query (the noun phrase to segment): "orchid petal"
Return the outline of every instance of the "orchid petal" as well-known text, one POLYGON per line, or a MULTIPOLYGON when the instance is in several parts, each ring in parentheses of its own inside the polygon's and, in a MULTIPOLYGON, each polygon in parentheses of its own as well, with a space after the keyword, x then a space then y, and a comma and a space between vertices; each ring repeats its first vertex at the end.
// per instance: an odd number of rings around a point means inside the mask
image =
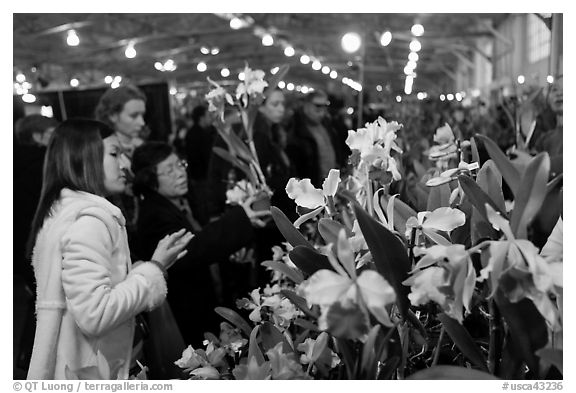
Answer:
POLYGON ((337 245, 337 252, 338 258, 341 263, 346 270, 349 276, 353 279, 355 279, 356 275, 354 256, 353 252, 347 237, 345 229, 341 229, 338 236, 337 245))
POLYGON ((540 253, 544 257, 549 257, 555 260, 563 260, 563 221, 561 217, 558 220, 540 253))
POLYGON ((486 209, 487 217, 489 221, 495 229, 503 232, 508 240, 513 240, 515 239, 508 221, 492 208, 489 204, 485 204, 486 209))
POLYGON ((466 219, 465 215, 462 211, 448 207, 443 207, 436 209, 428 215, 422 224, 422 227, 425 228, 439 230, 449 232, 458 227, 464 225, 466 219))
POLYGON ((322 186, 324 196, 330 196, 334 197, 341 181, 340 176, 340 171, 335 169, 331 169, 328 175, 325 179, 322 186))
POLYGON ((286 192, 290 199, 293 199, 298 206, 314 209, 321 206, 325 206, 324 196, 321 190, 315 188, 311 183, 310 179, 307 178, 302 180, 298 180, 294 178, 290 178, 286 186, 286 192))
POLYGON ((433 138, 434 142, 438 143, 439 144, 450 143, 454 141, 454 134, 450 126, 446 123, 445 122, 444 126, 440 127, 437 129, 433 138))
POLYGON ((322 269, 315 273, 300 285, 300 290, 309 304, 316 304, 329 306, 337 301, 347 293, 353 283, 349 278, 342 276, 330 270, 322 269))

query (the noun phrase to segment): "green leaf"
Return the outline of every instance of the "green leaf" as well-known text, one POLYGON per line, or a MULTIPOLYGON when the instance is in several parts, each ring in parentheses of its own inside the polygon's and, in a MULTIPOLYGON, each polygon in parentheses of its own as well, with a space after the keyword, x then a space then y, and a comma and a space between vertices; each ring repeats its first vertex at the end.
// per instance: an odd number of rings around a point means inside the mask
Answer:
POLYGON ((384 360, 379 367, 377 379, 380 380, 387 380, 392 379, 393 373, 397 369, 401 362, 401 356, 391 356, 384 360))
POLYGON ((502 217, 507 217, 506 213, 500 209, 484 191, 480 188, 476 182, 466 175, 459 175, 458 179, 463 190, 466 196, 481 215, 487 222, 489 222, 485 206, 486 202, 488 204, 502 215, 502 217))
POLYGON ((361 207, 354 205, 354 210, 360 227, 373 258, 377 270, 392 286, 395 290, 397 298, 397 303, 401 314, 405 319, 410 305, 408 298, 410 289, 401 283, 408 277, 408 273, 411 269, 411 264, 408 257, 406 248, 400 239, 393 233, 369 216, 361 207))
POLYGON ((489 371, 486 365, 486 361, 472 338, 466 329, 454 319, 443 313, 437 316, 442 323, 446 331, 458 347, 462 352, 464 356, 468 358, 473 364, 485 371, 489 371))
POLYGON ((476 180, 477 183, 480 187, 500 209, 500 211, 506 211, 504 198, 502 190, 502 177, 493 160, 487 160, 478 172, 476 180))
POLYGON ((327 347, 329 337, 327 333, 326 332, 322 332, 317 338, 314 344, 312 351, 311 358, 310 358, 312 362, 316 362, 318 359, 322 354, 322 353, 327 347))
POLYGON ((345 226, 338 222, 334 220, 326 218, 321 218, 318 223, 318 229, 321 235, 327 244, 330 243, 337 244, 338 238, 339 233, 341 229, 344 229, 348 238, 352 236, 352 232, 345 226))
MULTIPOLYGON (((319 332, 320 330, 317 325, 305 319, 301 318, 297 318, 294 320, 294 324, 310 331, 319 332)), ((302 340, 303 341, 310 336, 306 335, 302 340)))
POLYGON ((249 346, 248 359, 255 358, 259 366, 265 362, 265 359, 257 341, 257 335, 259 331, 259 324, 253 328, 250 334, 249 339, 249 346))
POLYGON ((270 209, 271 214, 277 227, 287 241, 294 247, 301 246, 306 247, 310 249, 315 249, 298 230, 294 226, 292 223, 281 210, 274 206, 273 205, 270 209))
POLYGON ((490 374, 485 372, 463 367, 443 365, 440 365, 421 370, 409 376, 406 380, 493 380, 498 378, 490 374))
POLYGON ((262 341, 262 346, 265 353, 269 350, 275 347, 280 341, 283 345, 283 353, 292 353, 295 351, 284 336, 271 322, 265 321, 260 326, 260 333, 262 341))
POLYGON ((362 351, 362 358, 361 363, 360 372, 364 379, 374 379, 377 368, 377 363, 378 355, 375 353, 376 349, 376 339, 379 333, 380 333, 381 325, 377 324, 371 329, 365 342, 362 351))
POLYGON ((311 310, 307 305, 306 300, 302 297, 298 295, 294 292, 290 290, 283 289, 279 292, 291 301, 291 302, 308 316, 314 319, 318 319, 319 315, 311 310))
POLYGON ((265 261, 261 263, 261 265, 272 269, 279 272, 292 280, 295 284, 299 284, 303 281, 303 277, 301 273, 293 268, 287 265, 283 262, 268 260, 270 261, 265 261))
POLYGON ((538 213, 546 196, 546 187, 550 166, 550 160, 547 152, 539 154, 531 160, 526 169, 517 193, 515 200, 514 208, 511 214, 510 222, 511 228, 516 238, 527 238, 527 226, 538 213))
POLYGON ((215 146, 212 151, 221 158, 238 168, 246 175, 252 184, 256 184, 256 180, 250 170, 249 166, 244 163, 243 161, 232 155, 227 151, 221 148, 222 147, 215 146))
POLYGON ((495 300, 505 321, 508 325, 510 330, 510 336, 516 350, 513 355, 526 363, 530 369, 537 373, 539 364, 538 359, 535 352, 545 346, 548 341, 546 322, 531 300, 525 298, 515 303, 510 302, 499 288, 495 294, 495 300))
POLYGON ((482 141, 489 155, 495 163, 500 172, 513 193, 516 197, 520 184, 521 178, 520 179, 521 174, 501 150, 496 143, 489 138, 477 133, 475 137, 482 141))
POLYGON ((472 158, 472 162, 477 162, 480 166, 480 156, 479 154, 477 145, 475 140, 473 136, 470 140, 471 144, 471 150, 472 158))
MULTIPOLYGON (((406 231, 406 221, 411 217, 416 217, 417 213, 408 205, 404 202, 397 198, 394 198, 394 227, 399 233, 404 234, 406 231)), ((387 205, 389 199, 386 195, 381 196, 383 197, 387 205)))
POLYGON ((443 184, 438 186, 430 188, 429 192, 426 211, 433 211, 438 208, 443 207, 449 207, 449 200, 451 192, 449 184, 443 184))
POLYGON ((354 342, 350 340, 336 337, 335 339, 338 353, 341 358, 344 365, 347 373, 347 377, 349 380, 356 379, 356 369, 358 365, 358 360, 357 351, 354 347, 354 342))
POLYGON ((248 337, 250 336, 252 329, 245 319, 243 318, 237 313, 235 311, 225 307, 216 307, 215 312, 230 322, 237 327, 248 337))
POLYGON ((428 335, 426 330, 424 326, 420 321, 413 311, 409 310, 408 311, 407 316, 407 320, 418 330, 425 340, 426 338, 427 340, 428 335))
POLYGON ((303 272, 305 277, 311 276, 313 274, 317 271, 323 269, 334 270, 327 257, 310 248, 303 246, 297 246, 289 252, 289 259, 303 272))
POLYGON ((543 360, 553 365, 563 374, 563 350, 560 349, 544 348, 537 351, 536 354, 543 360))

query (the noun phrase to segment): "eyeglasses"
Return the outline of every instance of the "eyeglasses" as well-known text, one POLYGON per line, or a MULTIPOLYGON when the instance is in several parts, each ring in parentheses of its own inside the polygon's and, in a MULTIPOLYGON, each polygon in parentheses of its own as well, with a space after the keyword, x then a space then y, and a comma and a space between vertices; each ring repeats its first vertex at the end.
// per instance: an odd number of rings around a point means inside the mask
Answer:
POLYGON ((180 160, 175 163, 168 166, 166 170, 166 171, 158 173, 158 177, 163 175, 169 177, 173 177, 177 173, 177 169, 183 171, 187 170, 188 164, 186 160, 180 160))
POLYGON ((315 107, 319 109, 323 109, 327 108, 330 104, 331 103, 312 103, 315 107))

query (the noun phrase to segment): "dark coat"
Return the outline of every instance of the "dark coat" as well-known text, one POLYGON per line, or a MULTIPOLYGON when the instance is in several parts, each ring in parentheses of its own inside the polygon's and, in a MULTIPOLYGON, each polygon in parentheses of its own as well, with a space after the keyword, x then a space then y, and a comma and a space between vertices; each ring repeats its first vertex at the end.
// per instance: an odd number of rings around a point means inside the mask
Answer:
POLYGON ((218 220, 206 225, 200 232, 194 232, 191 223, 187 220, 186 215, 167 199, 156 193, 150 193, 141 201, 137 227, 139 257, 145 260, 151 258, 158 242, 165 236, 184 228, 196 234, 187 247, 188 253, 168 269, 168 302, 187 345, 191 344, 195 347, 202 343, 204 330, 218 334, 217 326, 220 321, 213 309, 218 305, 215 298, 214 286, 209 271, 209 264, 227 260, 230 254, 249 244, 253 238, 253 229, 250 221, 241 207, 233 207, 218 220))

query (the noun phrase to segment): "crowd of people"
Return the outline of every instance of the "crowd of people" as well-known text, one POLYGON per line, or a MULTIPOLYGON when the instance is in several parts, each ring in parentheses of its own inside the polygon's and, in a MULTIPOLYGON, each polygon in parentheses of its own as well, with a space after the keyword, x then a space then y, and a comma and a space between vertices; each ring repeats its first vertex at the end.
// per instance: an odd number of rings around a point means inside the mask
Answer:
MULTIPOLYGON (((218 331, 219 319, 213 308, 220 305, 231 306, 251 289, 266 284, 268 274, 259 263, 271 258, 271 248, 284 240, 266 211, 256 211, 249 202, 235 206, 226 204, 226 192, 242 174, 212 151, 214 147, 227 147, 215 127, 206 103, 200 102, 180 122, 169 142, 145 140, 146 97, 137 87, 128 85, 106 91, 95 109, 94 119, 71 119, 61 122, 39 115, 27 115, 14 125, 14 292, 29 305, 21 319, 14 357, 16 376, 38 379, 66 378, 67 367, 72 373, 94 364, 100 352, 114 366, 118 376, 124 379, 139 372, 138 362, 151 365, 150 376, 160 378, 177 378, 180 371, 170 366, 187 344, 200 348, 206 331, 218 331), (175 322, 166 332, 166 317, 175 322)), ((283 190, 291 177, 308 178, 318 189, 332 167, 346 171, 350 151, 345 143, 349 129, 356 129, 356 118, 347 112, 339 99, 317 88, 288 107, 283 90, 275 89, 265 97, 254 122, 254 143, 267 183, 274 192, 271 204, 280 208, 293 221, 297 216, 295 206, 283 190)), ((518 145, 519 129, 515 121, 521 97, 489 103, 478 99, 465 106, 458 102, 430 100, 389 104, 383 109, 364 108, 363 122, 374 121, 378 116, 404 124, 399 136, 405 171, 412 171, 414 160, 424 163, 436 129, 447 122, 459 137, 467 140, 477 132, 493 138, 504 151, 518 145)), ((535 123, 521 150, 529 156, 543 150, 562 161, 562 80, 561 76, 534 102, 535 123)), ((241 119, 234 110, 226 110, 224 126, 242 137, 241 119)))

